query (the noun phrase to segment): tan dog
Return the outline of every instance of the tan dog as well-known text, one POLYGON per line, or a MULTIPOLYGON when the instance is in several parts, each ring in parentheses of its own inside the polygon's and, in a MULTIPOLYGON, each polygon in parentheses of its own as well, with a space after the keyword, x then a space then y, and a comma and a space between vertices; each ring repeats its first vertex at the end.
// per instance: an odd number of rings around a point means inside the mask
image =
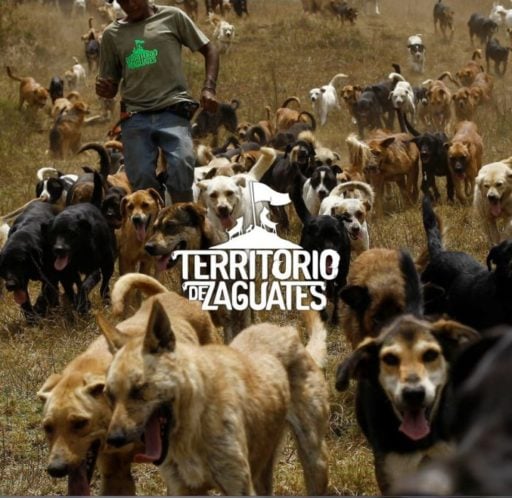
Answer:
POLYGON ((480 102, 479 92, 472 91, 471 87, 462 87, 456 91, 452 96, 452 98, 454 105, 455 114, 457 121, 469 120, 473 119, 477 108, 480 102))
POLYGON ((453 181, 456 197, 461 203, 466 204, 473 192, 475 183, 475 178, 482 165, 483 145, 482 139, 478 132, 477 127, 472 121, 463 121, 458 123, 455 129, 455 134, 450 142, 444 144, 448 151, 449 171, 453 181))
POLYGON ((492 97, 492 93, 494 84, 492 76, 487 73, 482 71, 477 74, 474 79, 470 87, 475 97, 478 97, 480 103, 489 102, 492 97))
POLYGON ((422 85, 427 87, 426 97, 427 99, 427 105, 425 111, 425 120, 436 130, 444 132, 451 118, 451 104, 452 96, 451 92, 443 80, 447 75, 453 82, 453 78, 450 73, 445 72, 436 80, 432 80, 430 79, 423 82, 422 85))
POLYGON ((302 122, 306 123, 309 121, 312 125, 312 129, 315 129, 316 123, 314 118, 308 111, 300 111, 301 102, 298 97, 293 96, 285 100, 280 108, 277 109, 275 115, 275 125, 274 129, 278 132, 287 130, 296 123, 302 122), (298 106, 300 110, 291 109, 287 107, 291 102, 295 102, 298 106))
POLYGON ((35 109, 44 107, 49 97, 49 93, 47 89, 40 84, 32 77, 19 77, 14 75, 10 67, 6 65, 6 70, 9 77, 14 80, 20 82, 19 95, 19 109, 21 110, 24 104, 29 108, 35 109))
POLYGON ((341 90, 340 94, 351 116, 354 123, 356 119, 356 115, 354 111, 354 107, 356 104, 362 92, 362 86, 345 85, 341 90))
POLYGON ((164 203, 159 193, 153 188, 142 190, 138 190, 124 197, 121 202, 121 213, 123 218, 122 225, 118 234, 119 266, 119 271, 121 275, 131 272, 136 271, 149 275, 155 272, 153 263, 153 259, 144 249, 145 244, 151 236, 153 224, 155 221, 160 210, 164 207, 164 203))
POLYGON ((51 156, 56 159, 63 159, 77 153, 80 148, 82 126, 86 116, 89 112, 88 105, 82 101, 76 101, 68 111, 64 110, 57 116, 50 132, 49 139, 50 144, 49 148, 51 156))
POLYGON ((72 91, 65 97, 57 98, 53 104, 50 113, 51 117, 55 119, 64 111, 70 111, 75 103, 82 100, 80 94, 76 91, 72 91))
MULTIPOLYGON (((112 359, 106 342, 102 336, 94 341, 86 351, 70 362, 60 374, 52 374, 38 393, 39 398, 44 401, 43 424, 50 447, 48 471, 54 477, 68 476, 68 495, 90 495, 89 484, 96 464, 101 478, 100 495, 135 495, 135 487, 130 468, 133 457, 139 449, 135 446, 116 450, 106 445, 106 434, 112 413, 110 405, 104 393, 105 376, 112 359)), ((200 344, 219 341, 207 312, 201 310, 200 305, 168 291, 154 279, 140 274, 131 274, 120 278, 115 284, 112 295, 113 310, 116 315, 123 314, 126 296, 135 289, 142 290, 150 296, 133 316, 115 326, 120 337, 143 335, 146 327, 152 303, 159 300, 172 320, 177 340, 200 344)), ((98 315, 99 325, 111 330, 114 326, 98 315)))
POLYGON ((367 142, 372 154, 366 166, 366 175, 375 192, 375 209, 376 215, 381 216, 383 212, 384 189, 385 183, 393 181, 397 183, 404 199, 407 204, 411 205, 417 201, 418 195, 419 153, 417 148, 411 141, 411 136, 405 133, 393 134, 377 131, 367 142))
POLYGON ((474 196, 473 205, 480 219, 488 240, 490 247, 496 245, 502 241, 502 238, 508 238, 512 236, 512 157, 501 161, 488 164, 481 168, 476 179, 476 186, 474 192, 474 196), (500 237, 497 225, 497 219, 503 219, 506 225, 503 237, 500 237))
POLYGON ((113 404, 114 411, 107 438, 110 444, 120 447, 138 442, 143 434, 146 444, 145 454, 139 456, 139 461, 157 462, 169 495, 205 494, 208 489, 215 488, 227 495, 272 495, 272 476, 274 464, 287 420, 295 434, 305 474, 308 495, 325 493, 327 481, 326 455, 324 438, 328 421, 327 389, 319 367, 325 360, 325 330, 320 320, 314 320, 309 345, 304 349, 295 328, 261 324, 242 331, 231 346, 206 346, 201 348, 176 341, 172 323, 159 303, 155 301, 144 338, 134 338, 123 345, 114 332, 105 334, 112 350, 117 350, 107 376, 106 392, 113 404))
POLYGON ((482 50, 478 49, 473 52, 472 59, 466 63, 464 67, 455 73, 455 78, 459 81, 462 86, 471 86, 475 78, 479 73, 484 71, 483 67, 480 63, 476 62, 476 59, 481 59, 481 51, 482 50))

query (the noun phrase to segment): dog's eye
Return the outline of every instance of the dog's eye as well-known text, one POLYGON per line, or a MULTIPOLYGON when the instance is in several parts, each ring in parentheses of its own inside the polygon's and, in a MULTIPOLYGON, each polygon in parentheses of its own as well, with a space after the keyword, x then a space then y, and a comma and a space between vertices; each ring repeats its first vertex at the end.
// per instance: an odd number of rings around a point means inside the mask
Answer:
POLYGON ((390 353, 386 353, 388 354, 383 355, 382 360, 386 365, 391 366, 397 366, 400 364, 400 360, 398 356, 394 354, 390 353))
POLYGON ((490 187, 490 185, 486 183, 484 183, 484 188, 489 189, 490 187))
POLYGON ((440 355, 439 351, 433 349, 429 349, 424 353, 423 354, 422 358, 424 363, 432 362, 438 359, 439 355, 440 355))
POLYGON ((147 209, 149 206, 150 205, 146 202, 143 202, 142 201, 141 206, 143 209, 147 209))
POLYGON ((71 423, 72 429, 78 431, 84 429, 87 425, 89 421, 88 419, 84 418, 78 418, 80 419, 73 420, 71 423))
POLYGON ((500 187, 504 184, 501 182, 497 182, 496 185, 496 187, 500 187))
POLYGON ((214 192, 210 194, 210 198, 213 199, 217 199, 219 195, 217 192, 214 192))
POLYGON ((144 391, 146 387, 146 383, 141 385, 137 385, 132 387, 129 395, 131 399, 136 400, 143 400, 144 398, 144 391))
POLYGON ((229 197, 234 195, 234 192, 232 191, 226 191, 226 196, 229 197))
POLYGON ((357 211, 355 214, 356 218, 359 220, 361 220, 363 217, 363 213, 361 211, 357 211))
POLYGON ((133 210, 134 206, 133 204, 129 204, 128 203, 127 208, 129 211, 133 210))

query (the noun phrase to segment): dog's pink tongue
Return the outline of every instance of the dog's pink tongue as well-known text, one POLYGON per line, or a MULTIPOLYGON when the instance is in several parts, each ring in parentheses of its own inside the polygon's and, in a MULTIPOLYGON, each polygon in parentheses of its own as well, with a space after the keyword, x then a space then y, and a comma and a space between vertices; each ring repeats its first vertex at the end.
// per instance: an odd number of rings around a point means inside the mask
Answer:
POLYGON ((406 436, 415 441, 423 438, 427 436, 430 432, 430 427, 428 422, 425 416, 425 411, 426 410, 422 409, 417 411, 406 411, 404 414, 402 423, 398 429, 406 435, 406 436))
POLYGON ((502 211, 501 204, 502 203, 498 202, 494 204, 490 204, 490 209, 491 213, 494 217, 498 217, 500 216, 502 211))
POLYGON ((230 214, 229 216, 223 217, 220 218, 221 223, 223 228, 226 230, 228 230, 232 228, 235 224, 235 222, 232 216, 230 214))
POLYGON ((162 451, 162 444, 160 434, 160 423, 158 414, 154 413, 149 420, 145 429, 145 454, 136 454, 133 460, 137 463, 150 463, 159 459, 162 451))
POLYGON ((155 264, 158 272, 159 271, 165 271, 167 268, 169 261, 171 257, 171 254, 166 255, 160 256, 155 258, 155 264))
POLYGON ((56 257, 54 264, 55 269, 59 271, 63 270, 67 265, 69 261, 69 257, 67 255, 65 256, 60 256, 56 257))
POLYGON ((68 496, 90 496, 90 489, 88 480, 87 475, 87 466, 85 460, 78 468, 71 471, 68 477, 68 496))
POLYGON ((24 290, 15 290, 13 293, 13 297, 16 303, 16 304, 20 305, 24 304, 27 301, 28 297, 27 292, 24 290))
POLYGON ((144 242, 146 235, 146 229, 144 225, 140 225, 135 228, 137 240, 140 242, 144 242))

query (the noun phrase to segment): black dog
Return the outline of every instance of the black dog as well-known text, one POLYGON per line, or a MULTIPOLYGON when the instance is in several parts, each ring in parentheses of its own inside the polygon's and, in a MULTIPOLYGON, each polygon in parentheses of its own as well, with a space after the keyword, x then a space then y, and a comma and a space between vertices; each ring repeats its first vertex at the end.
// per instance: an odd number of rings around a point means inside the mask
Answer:
POLYGON ((247 7, 247 0, 230 0, 231 3, 233 7, 233 9, 238 17, 242 17, 243 15, 244 14, 249 15, 247 7))
POLYGON ((482 45, 485 45, 490 38, 498 29, 498 25, 493 20, 478 13, 473 13, 468 22, 469 34, 472 46, 473 44, 473 37, 476 35, 479 39, 482 45))
POLYGON ((100 50, 100 42, 96 38, 92 30, 87 40, 85 40, 85 54, 88 64, 89 72, 91 73, 97 69, 99 60, 100 50))
POLYGON ((442 0, 438 0, 434 7, 433 14, 434 23, 435 31, 437 32, 438 23, 442 33, 446 39, 446 30, 449 29, 450 31, 450 40, 452 39, 454 31, 453 24, 453 18, 454 14, 453 10, 446 5, 442 3, 442 0))
POLYGON ((41 198, 52 204, 62 204, 62 208, 65 203, 68 191, 69 191, 78 178, 77 175, 71 174, 65 175, 59 171, 55 170, 57 176, 44 179, 44 168, 38 171, 38 182, 35 189, 36 197, 41 198))
POLYGON ((350 7, 346 1, 344 0, 340 2, 333 0, 331 0, 329 6, 331 10, 338 19, 344 23, 346 21, 353 25, 357 19, 358 13, 357 9, 350 7))
POLYGON ((48 90, 53 104, 57 98, 63 98, 64 94, 64 82, 59 76, 55 76, 51 78, 50 84, 48 90))
POLYGON ((46 236, 46 230, 52 223, 56 215, 55 207, 48 203, 37 201, 27 207, 25 211, 17 217, 9 232, 8 239, 0 254, 0 275, 5 281, 5 286, 8 291, 13 293, 16 303, 20 305, 25 317, 28 322, 34 322, 38 317, 46 314, 48 307, 58 304, 57 280, 48 257, 48 244, 46 236), (41 292, 34 306, 32 306, 28 290, 28 284, 30 280, 42 282, 41 292))
MULTIPOLYGON (((303 177, 298 173, 294 179, 290 195, 297 213, 303 224, 299 246, 310 252, 318 251, 319 253, 330 248, 338 253, 339 260, 335 279, 326 281, 326 297, 333 301, 333 309, 330 322, 337 325, 339 319, 338 314, 340 295, 341 290, 346 284, 350 263, 351 245, 349 236, 342 217, 333 217, 328 215, 312 216, 305 205, 302 195, 303 177)), ((321 316, 325 321, 328 317, 327 312, 324 308, 321 316)))
POLYGON ((490 60, 494 61, 494 69, 495 73, 499 76, 504 76, 506 71, 507 67, 509 52, 512 49, 508 47, 503 47, 496 38, 492 38, 487 41, 485 53, 487 70, 488 74, 490 71, 490 60))
POLYGON ((430 261, 420 277, 424 283, 445 292, 443 298, 437 299, 427 306, 427 311, 434 313, 446 313, 453 318, 465 324, 480 330, 500 324, 512 324, 512 309, 510 305, 512 298, 512 241, 505 241, 491 249, 487 258, 487 268, 466 253, 443 250, 439 226, 429 198, 425 197, 423 201, 423 222, 427 236, 430 261), (494 263, 495 269, 491 269, 494 263))
POLYGON ((210 134, 214 135, 214 146, 217 146, 218 142, 218 133, 221 126, 222 126, 228 131, 234 134, 238 125, 238 118, 236 112, 239 107, 239 101, 233 99, 230 103, 219 103, 216 112, 212 113, 203 109, 198 113, 192 126, 192 135, 194 139, 203 138, 210 134))

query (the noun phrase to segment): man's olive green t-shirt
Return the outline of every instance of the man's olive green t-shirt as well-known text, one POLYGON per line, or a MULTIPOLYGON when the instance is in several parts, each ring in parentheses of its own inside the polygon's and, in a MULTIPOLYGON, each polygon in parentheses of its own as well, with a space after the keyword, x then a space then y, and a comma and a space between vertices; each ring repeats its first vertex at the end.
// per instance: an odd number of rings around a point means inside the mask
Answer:
POLYGON ((125 102, 127 111, 132 112, 160 109, 184 100, 192 100, 187 91, 187 85, 182 66, 182 46, 186 46, 192 51, 197 51, 210 41, 184 12, 175 7, 157 6, 155 14, 145 20, 133 23, 127 23, 120 20, 115 21, 106 28, 101 41, 99 76, 103 78, 111 78, 120 85, 121 98, 125 102))

